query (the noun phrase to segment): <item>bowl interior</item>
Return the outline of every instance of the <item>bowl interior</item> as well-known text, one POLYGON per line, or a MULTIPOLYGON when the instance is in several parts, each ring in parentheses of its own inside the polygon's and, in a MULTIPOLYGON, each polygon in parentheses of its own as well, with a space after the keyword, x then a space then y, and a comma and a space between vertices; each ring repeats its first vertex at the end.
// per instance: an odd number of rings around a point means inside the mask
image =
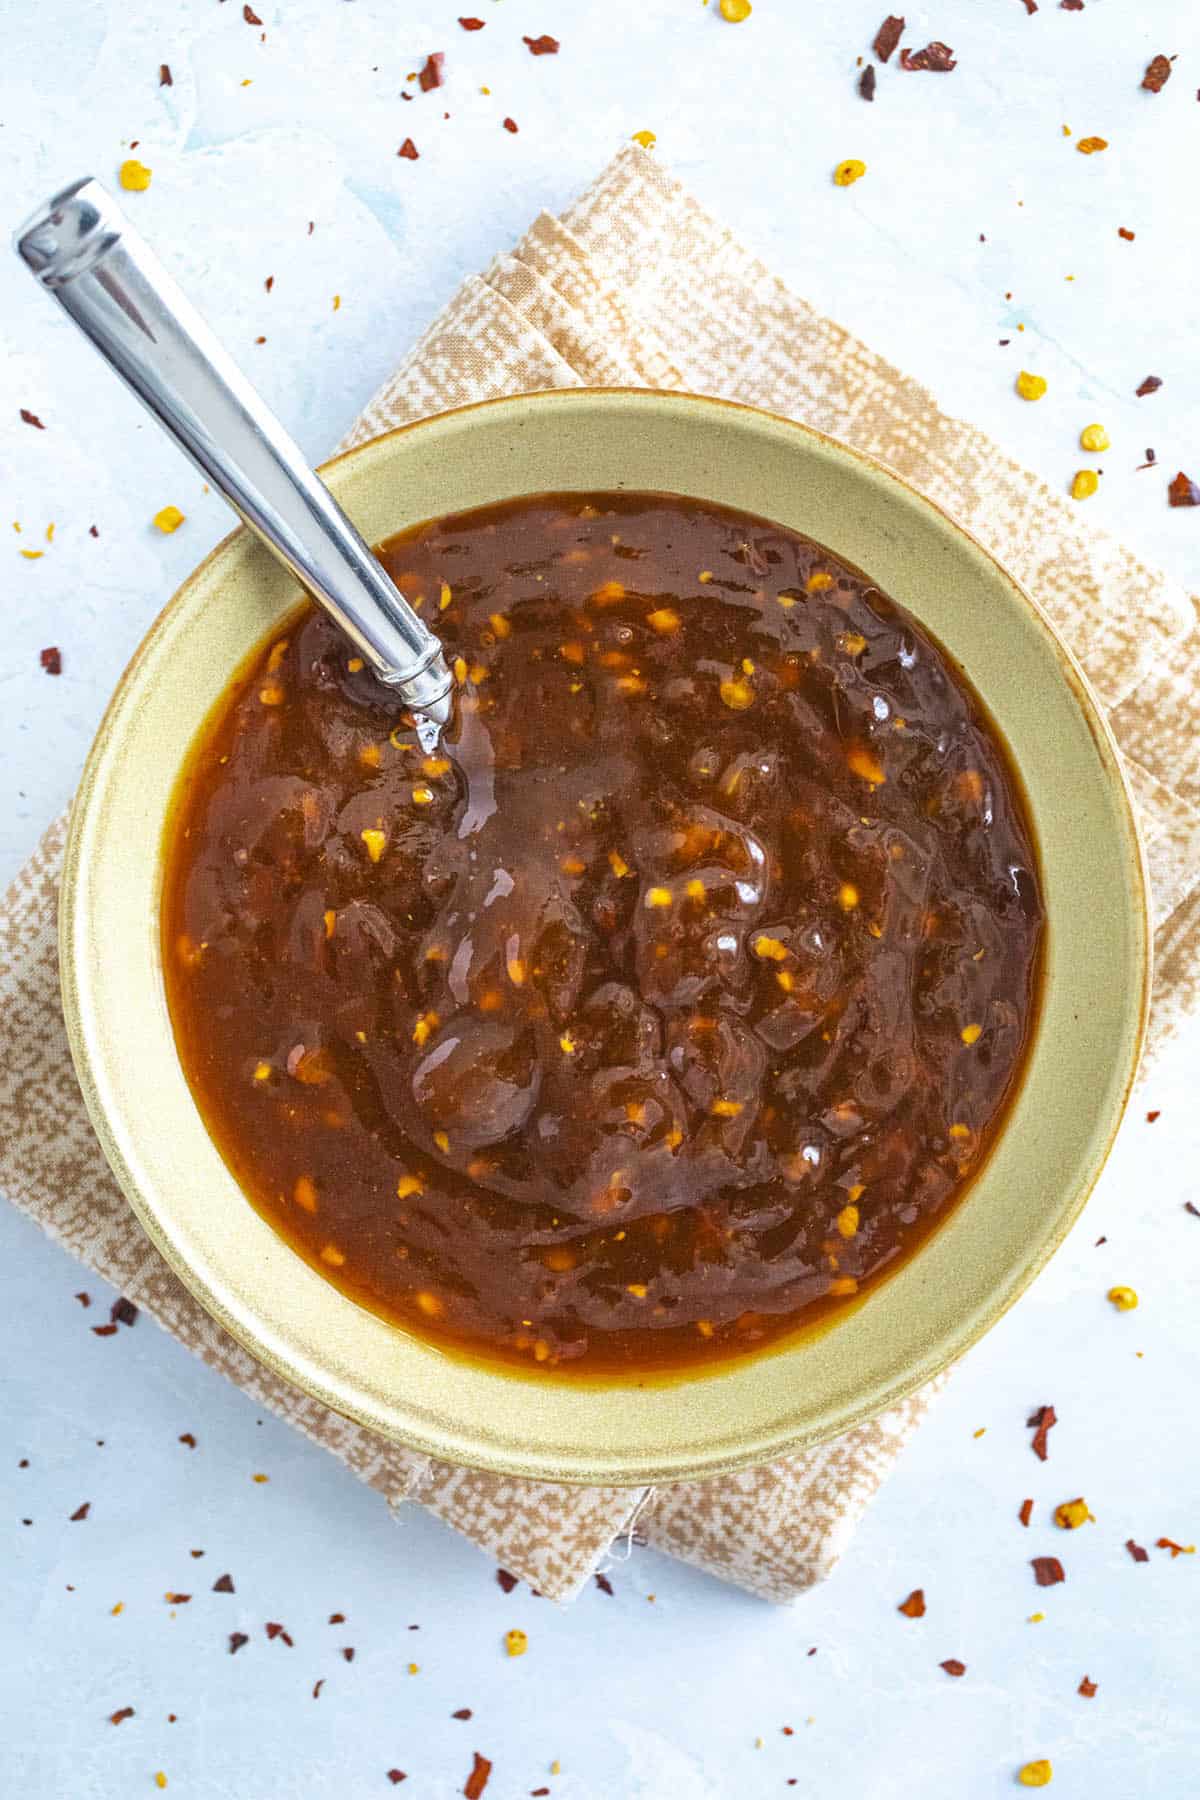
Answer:
POLYGON ((1017 1296, 1068 1230, 1105 1158, 1137 1063, 1148 987, 1147 921, 1139 847, 1114 749, 1078 671, 1032 603, 969 537, 884 469, 805 428, 724 403, 650 393, 564 391, 465 408, 379 439, 329 466, 328 482, 370 542, 429 517, 542 490, 650 489, 715 499, 804 532, 863 570, 934 633, 983 695, 1022 772, 1040 851, 1048 922, 1042 1009, 1022 1086, 993 1154, 961 1203, 916 1256, 829 1330, 749 1360, 683 1379, 593 1387, 494 1369, 445 1354, 357 1307, 301 1261, 247 1203, 206 1133, 176 1055, 163 985, 157 926, 162 831, 176 773, 192 739, 238 663, 298 599, 296 584, 244 530, 227 539, 187 582, 151 630, 116 694, 93 750, 76 805, 63 892, 63 984, 68 1026, 88 1106, 107 1155, 150 1237, 209 1311, 263 1361, 341 1412, 435 1457, 545 1479, 629 1483, 712 1474, 815 1443, 890 1405, 959 1355, 1017 1296))

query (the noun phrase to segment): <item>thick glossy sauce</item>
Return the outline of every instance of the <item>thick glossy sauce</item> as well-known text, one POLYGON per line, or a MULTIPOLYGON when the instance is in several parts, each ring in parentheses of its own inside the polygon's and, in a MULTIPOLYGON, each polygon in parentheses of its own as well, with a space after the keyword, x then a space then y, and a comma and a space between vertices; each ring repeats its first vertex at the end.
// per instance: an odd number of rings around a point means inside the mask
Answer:
POLYGON ((202 734, 182 782, 169 843, 163 934, 169 1001, 184 1067, 213 1137, 256 1207, 334 1283, 408 1328, 491 1357, 593 1375, 707 1362, 751 1349, 843 1307, 920 1242, 979 1166, 1017 1076, 1033 1013, 1043 908, 1019 787, 979 702, 933 641, 861 575, 789 530, 704 504, 660 496, 543 496, 430 524, 385 545, 380 556, 458 658, 459 713, 432 758, 324 616, 307 609, 243 671, 202 734))

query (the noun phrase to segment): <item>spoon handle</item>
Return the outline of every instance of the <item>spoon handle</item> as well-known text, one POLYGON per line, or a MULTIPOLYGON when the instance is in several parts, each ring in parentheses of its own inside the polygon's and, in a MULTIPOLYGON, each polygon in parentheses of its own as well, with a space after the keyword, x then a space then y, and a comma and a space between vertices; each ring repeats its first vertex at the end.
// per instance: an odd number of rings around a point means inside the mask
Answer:
POLYGON ((449 718, 453 683, 438 640, 410 607, 304 456, 102 185, 86 178, 56 194, 17 232, 15 251, 113 368, 237 512, 341 626, 349 639, 404 704, 442 724, 449 718))

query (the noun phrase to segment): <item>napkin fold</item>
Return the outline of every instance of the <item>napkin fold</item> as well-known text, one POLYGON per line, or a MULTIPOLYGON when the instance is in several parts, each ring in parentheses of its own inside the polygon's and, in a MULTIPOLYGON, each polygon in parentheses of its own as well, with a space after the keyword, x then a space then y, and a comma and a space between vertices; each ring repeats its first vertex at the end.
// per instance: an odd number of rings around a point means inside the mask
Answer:
MULTIPOLYGON (((1157 961, 1149 1050, 1156 1052, 1200 1002, 1200 700, 1195 677, 1197 603, 1105 534, 977 430, 940 412, 931 394, 790 292, 644 151, 629 145, 562 216, 540 215, 519 245, 466 282, 351 428, 343 448, 430 413, 492 396, 552 387, 631 385, 707 392, 799 418, 884 460, 963 523, 1034 593, 1080 658, 1119 742, 1140 816, 1151 880, 1157 961)), ((575 1488, 502 1477, 432 1462, 351 1423, 265 1369, 209 1318, 146 1240, 106 1165, 86 1116, 66 1042, 59 997, 55 914, 66 822, 54 822, 0 905, 0 1191, 207 1362, 340 1458, 394 1507, 419 1502, 552 1599, 571 1599, 619 1540, 633 1536, 772 1600, 789 1600, 830 1572, 938 1384, 821 1448, 734 1476, 649 1489, 575 1488)))

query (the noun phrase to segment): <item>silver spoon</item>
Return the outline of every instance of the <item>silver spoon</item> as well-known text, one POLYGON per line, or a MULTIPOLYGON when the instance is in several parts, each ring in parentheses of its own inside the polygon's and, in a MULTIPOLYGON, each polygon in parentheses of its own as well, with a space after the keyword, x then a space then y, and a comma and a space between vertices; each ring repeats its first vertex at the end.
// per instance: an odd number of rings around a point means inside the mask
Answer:
POLYGON ((14 247, 27 266, 212 484, 331 616, 403 706, 422 714, 432 737, 451 715, 453 682, 439 643, 401 594, 295 444, 101 184, 87 177, 56 194, 17 233, 14 247))

